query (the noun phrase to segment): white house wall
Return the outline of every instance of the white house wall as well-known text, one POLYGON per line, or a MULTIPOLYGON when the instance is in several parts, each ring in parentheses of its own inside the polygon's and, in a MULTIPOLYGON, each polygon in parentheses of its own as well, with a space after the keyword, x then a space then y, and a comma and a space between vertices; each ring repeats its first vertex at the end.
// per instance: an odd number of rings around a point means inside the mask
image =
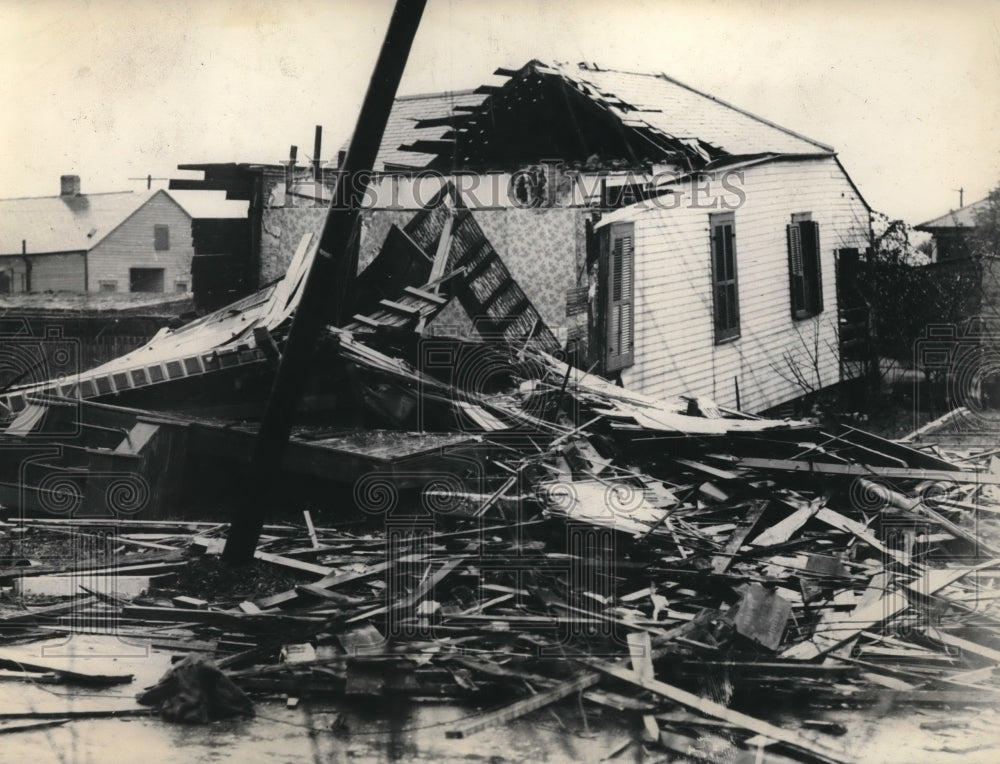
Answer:
MULTIPOLYGON (((813 160, 781 161, 745 169, 741 180, 731 177, 729 185, 741 189, 744 199, 734 211, 741 337, 726 344, 715 345, 712 300, 709 214, 726 208, 706 209, 693 206, 690 185, 684 187, 683 196, 669 203, 677 208, 640 211, 635 207, 613 214, 612 219, 632 219, 635 224, 635 364, 621 374, 625 386, 653 395, 697 394, 709 396, 722 406, 735 407, 737 381, 743 411, 760 411, 804 394, 808 387, 821 388, 839 382, 835 250, 867 246, 868 210, 833 158, 813 160), (824 309, 818 316, 795 322, 791 316, 786 229, 793 213, 808 212, 819 225, 824 309), (796 373, 805 377, 805 386, 796 381, 796 373)), ((739 197, 716 180, 698 197, 698 205, 739 203, 739 197)))
POLYGON ((24 259, 19 256, 10 256, 0 257, 0 270, 8 270, 14 282, 12 292, 24 292, 29 280, 32 292, 59 291, 84 292, 85 272, 85 255, 82 251, 74 253, 57 253, 32 255, 27 256, 32 266, 29 277, 24 259))
POLYGON ((87 290, 93 292, 101 291, 101 281, 115 281, 118 292, 128 292, 130 288, 130 268, 164 268, 164 292, 176 292, 179 284, 184 285, 186 292, 191 290, 191 261, 194 253, 192 240, 191 219, 185 211, 164 193, 155 195, 104 239, 91 249, 87 256, 88 279, 87 290), (154 246, 154 225, 169 225, 169 250, 156 250, 154 246))

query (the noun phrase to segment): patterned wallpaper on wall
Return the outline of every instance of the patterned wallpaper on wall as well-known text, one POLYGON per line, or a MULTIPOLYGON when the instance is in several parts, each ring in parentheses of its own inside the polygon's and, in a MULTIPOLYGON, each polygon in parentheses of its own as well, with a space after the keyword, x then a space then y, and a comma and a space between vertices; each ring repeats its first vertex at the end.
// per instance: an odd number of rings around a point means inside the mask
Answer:
POLYGON ((577 239, 577 228, 583 225, 580 210, 563 208, 527 209, 507 208, 500 210, 486 210, 474 212, 475 218, 514 278, 539 311, 546 323, 554 330, 566 326, 566 293, 576 287, 577 239))
MULTIPOLYGON (((495 210, 480 210, 473 213, 478 223, 522 289, 560 340, 586 335, 586 314, 573 309, 572 299, 579 285, 577 275, 585 258, 584 210, 567 208, 525 209, 510 208, 495 210), (567 316, 567 296, 571 315, 567 316)), ((267 283, 283 275, 303 235, 310 232, 319 235, 327 213, 322 207, 265 208, 261 241, 261 283, 267 283)), ((379 251, 391 226, 395 224, 402 228, 417 213, 413 211, 376 210, 363 212, 358 269, 363 269, 379 251)), ((448 326, 467 331, 472 326, 457 305, 451 306, 434 322, 436 326, 448 326)))
POLYGON ((326 216, 326 208, 299 207, 288 208, 266 208, 263 212, 261 239, 260 276, 260 283, 265 284, 283 276, 304 234, 309 233, 319 235, 326 216))

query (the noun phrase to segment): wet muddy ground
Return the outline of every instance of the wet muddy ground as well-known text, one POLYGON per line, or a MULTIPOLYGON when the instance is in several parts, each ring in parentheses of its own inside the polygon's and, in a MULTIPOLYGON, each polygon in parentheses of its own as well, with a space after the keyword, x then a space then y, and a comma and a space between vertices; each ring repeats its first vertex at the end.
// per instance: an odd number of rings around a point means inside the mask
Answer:
MULTIPOLYGON (((124 762, 335 762, 339 761, 516 762, 678 761, 682 758, 639 743, 642 725, 638 715, 587 706, 585 727, 578 700, 573 697, 502 727, 486 729, 464 740, 446 739, 444 732, 449 723, 489 708, 445 703, 418 703, 405 700, 394 706, 353 702, 303 701, 293 710, 277 699, 257 702, 255 718, 216 722, 201 726, 171 724, 154 717, 79 719, 57 727, 11 733, 0 737, 0 760, 12 762, 58 762, 69 764, 124 762)), ((812 717, 843 724, 848 733, 831 741, 845 752, 845 761, 952 764, 1000 761, 1000 715, 992 706, 947 706, 818 710, 812 717)), ((0 681, 0 713, 31 712, 56 713, 95 710, 135 710, 134 693, 155 682, 170 666, 172 654, 108 636, 80 635, 3 649, 6 656, 14 654, 88 672, 134 673, 133 683, 98 689, 0 681)), ((791 712, 769 716, 763 708, 754 712, 775 722, 798 726, 791 712)), ((732 751, 704 751, 711 761, 733 762, 732 751)))

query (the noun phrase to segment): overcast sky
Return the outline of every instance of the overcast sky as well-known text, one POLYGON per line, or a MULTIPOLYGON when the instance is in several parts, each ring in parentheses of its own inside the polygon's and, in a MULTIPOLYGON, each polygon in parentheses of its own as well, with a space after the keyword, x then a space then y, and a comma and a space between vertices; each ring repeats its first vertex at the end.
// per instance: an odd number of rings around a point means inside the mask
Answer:
MULTIPOLYGON (((966 203, 982 198, 1000 179, 1000 4, 997 0, 824 2, 735 1, 701 2, 582 0, 429 0, 401 87, 401 94, 467 88, 489 81, 496 66, 517 67, 531 58, 595 62, 602 67, 665 73, 835 148, 872 207, 915 224, 958 206, 958 188, 964 187, 966 203)), ((80 174, 85 192, 132 188, 129 177, 178 175, 176 165, 189 162, 278 161, 297 143, 300 159, 312 151, 314 125, 323 124, 326 156, 348 137, 391 12, 392 2, 317 0, 0 0, 0 197, 57 194, 60 173, 80 174)))

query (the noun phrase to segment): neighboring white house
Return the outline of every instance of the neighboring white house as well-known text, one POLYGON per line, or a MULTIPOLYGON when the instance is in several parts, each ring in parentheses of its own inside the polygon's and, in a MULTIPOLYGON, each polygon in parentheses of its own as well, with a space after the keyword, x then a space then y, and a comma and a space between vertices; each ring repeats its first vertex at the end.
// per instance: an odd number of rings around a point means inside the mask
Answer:
POLYGON ((132 292, 187 293, 191 290, 191 259, 193 255, 190 215, 167 191, 159 190, 139 193, 127 192, 82 194, 79 176, 68 175, 61 178, 61 194, 57 196, 0 200, 0 293, 60 291, 75 292, 132 292))

